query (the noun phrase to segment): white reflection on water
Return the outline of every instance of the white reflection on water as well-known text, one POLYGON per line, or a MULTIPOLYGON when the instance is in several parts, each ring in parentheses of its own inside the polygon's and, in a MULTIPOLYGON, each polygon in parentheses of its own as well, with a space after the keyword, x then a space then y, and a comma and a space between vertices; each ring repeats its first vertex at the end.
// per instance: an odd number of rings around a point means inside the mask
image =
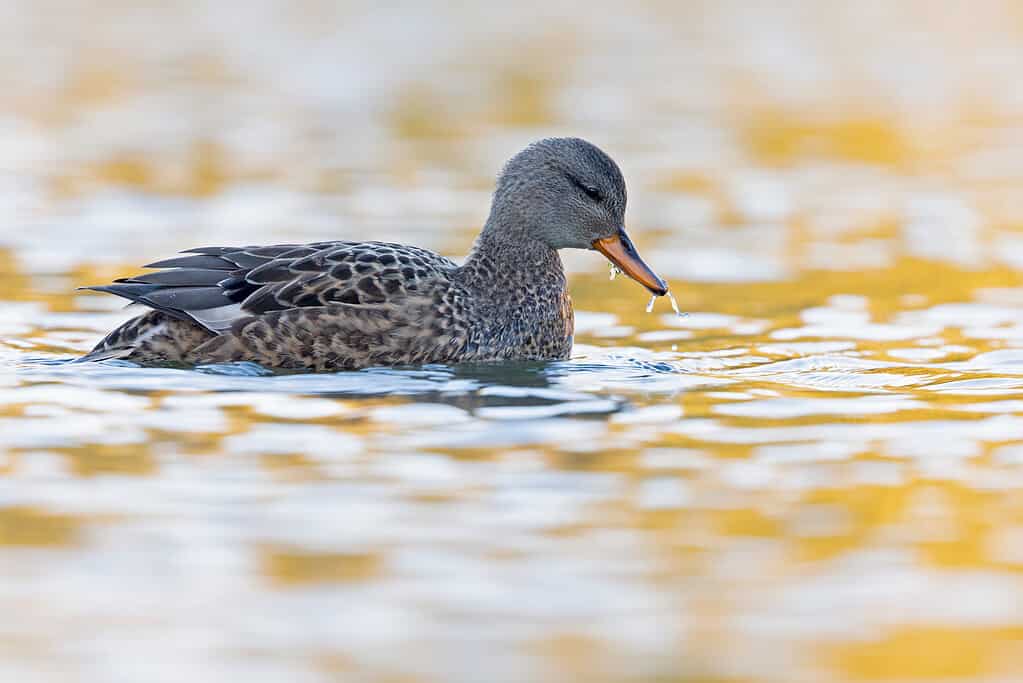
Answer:
MULTIPOLYGON (((808 645, 847 644, 884 630, 934 624, 965 629, 1013 626, 1016 613, 1004 603, 1023 594, 1023 582, 1002 566, 1016 558, 1010 526, 993 530, 984 547, 997 566, 964 570, 921 564, 906 550, 914 544, 960 544, 959 506, 938 489, 846 552, 805 565, 797 582, 787 579, 793 544, 827 543, 860 535, 861 513, 840 496, 829 503, 809 501, 820 491, 901 490, 915 482, 934 487, 949 483, 987 494, 1023 488, 1016 443, 1023 443, 1018 350, 928 345, 954 329, 1010 322, 1012 308, 940 304, 891 316, 892 344, 923 344, 884 350, 882 361, 853 329, 873 322, 863 298, 839 295, 799 314, 805 326, 828 325, 830 340, 778 341, 780 321, 706 312, 654 320, 692 332, 752 340, 750 344, 665 351, 636 346, 578 345, 575 359, 562 363, 386 369, 331 375, 275 375, 250 364, 142 370, 123 363, 78 364, 17 353, 16 373, 1 390, 3 440, 12 453, 0 462, 0 509, 37 509, 78 520, 73 544, 44 552, 17 548, 0 551, 0 568, 19 589, 0 590, 0 601, 17 608, 29 594, 47 594, 47 607, 30 610, 18 633, 57 634, 79 644, 42 663, 30 655, 11 660, 8 671, 88 666, 97 678, 128 639, 138 657, 187 654, 195 677, 248 673, 252 651, 271 663, 263 672, 311 671, 309 662, 340 649, 369 671, 408 671, 387 657, 397 648, 436 663, 430 672, 462 678, 458 657, 435 658, 419 647, 475 647, 482 662, 504 662, 511 679, 536 665, 516 649, 569 630, 604 644, 607 667, 640 660, 654 672, 678 667, 671 644, 706 626, 700 615, 707 591, 729 596, 728 628, 710 631, 718 647, 741 648, 743 661, 715 664, 717 673, 746 674, 746 657, 778 668, 808 645), (695 574, 676 575, 664 563, 655 534, 629 522, 643 516, 683 516, 669 543, 702 549, 708 564, 695 574), (763 538, 721 532, 709 519, 724 514, 763 514, 779 531, 763 538), (78 623, 101 624, 97 635, 82 642, 78 623), (742 458, 722 457, 724 448, 747 449, 742 458), (188 633, 168 649, 167 631, 188 633), (754 321, 760 333, 733 334, 754 321), (169 606, 161 595, 189 593, 169 606), (112 590, 119 600, 94 600, 112 590)), ((47 313, 43 332, 101 328, 109 313, 47 313)), ((582 312, 585 340, 621 323, 618 314, 582 312)))
POLYGON ((1011 680, 1020 678, 1023 379, 1020 211, 1023 40, 1012 3, 658 3, 606 5, 376 4, 260 1, 238 4, 4 3, 0 14, 0 500, 0 611, 18 618, 0 620, 0 680, 37 681, 616 680, 1011 680), (525 142, 550 133, 588 136, 614 153, 630 183, 629 225, 646 258, 672 285, 689 317, 643 314, 644 292, 624 277, 608 283, 594 254, 565 255, 578 311, 576 357, 563 363, 380 370, 332 375, 278 375, 249 364, 184 369, 65 363, 130 314, 110 298, 70 293, 186 247, 359 237, 406 241, 461 256, 485 215, 493 173, 525 142))

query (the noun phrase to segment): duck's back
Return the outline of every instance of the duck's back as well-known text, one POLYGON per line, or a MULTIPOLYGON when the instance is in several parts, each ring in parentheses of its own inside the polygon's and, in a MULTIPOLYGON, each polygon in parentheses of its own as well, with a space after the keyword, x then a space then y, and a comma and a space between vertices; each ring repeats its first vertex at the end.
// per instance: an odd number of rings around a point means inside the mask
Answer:
POLYGON ((91 289, 112 293, 153 309, 113 331, 85 359, 122 358, 146 364, 163 362, 200 363, 248 360, 274 367, 324 370, 362 367, 379 364, 441 362, 457 358, 467 339, 467 324, 457 316, 458 296, 450 281, 457 264, 427 249, 382 242, 325 242, 302 245, 277 245, 261 247, 209 247, 190 250, 185 255, 147 265, 161 270, 91 289))

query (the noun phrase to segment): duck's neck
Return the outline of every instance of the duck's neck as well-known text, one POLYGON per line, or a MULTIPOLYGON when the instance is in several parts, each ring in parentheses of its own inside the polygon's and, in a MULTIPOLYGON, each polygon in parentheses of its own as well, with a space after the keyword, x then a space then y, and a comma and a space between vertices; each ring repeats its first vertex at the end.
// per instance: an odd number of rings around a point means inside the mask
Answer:
POLYGON ((562 262, 556 250, 541 242, 514 231, 496 229, 488 223, 478 238, 460 270, 462 283, 477 296, 499 305, 503 303, 513 304, 524 297, 534 297, 542 293, 563 293, 567 285, 562 262))

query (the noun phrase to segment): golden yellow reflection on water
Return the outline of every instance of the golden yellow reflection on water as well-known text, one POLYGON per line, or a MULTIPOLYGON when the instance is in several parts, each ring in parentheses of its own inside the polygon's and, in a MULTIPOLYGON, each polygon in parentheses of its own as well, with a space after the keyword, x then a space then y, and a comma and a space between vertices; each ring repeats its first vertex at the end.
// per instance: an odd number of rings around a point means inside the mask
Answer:
POLYGON ((1023 111, 1014 86, 1023 60, 1016 7, 957 8, 909 1, 870 8, 829 1, 773 8, 731 3, 649 3, 641 7, 456 8, 440 4, 388 14, 350 5, 257 3, 244 11, 105 8, 103 23, 68 12, 0 22, 6 115, 0 116, 0 361, 0 609, 19 617, 0 627, 0 680, 132 680, 675 681, 778 683, 845 681, 1007 681, 1023 676, 1023 214, 1018 207, 1023 111), (129 314, 112 301, 74 289, 131 274, 142 264, 189 246, 357 238, 411 241, 457 257, 471 245, 500 162, 531 138, 572 133, 598 141, 621 162, 630 186, 629 228, 645 258, 667 277, 687 317, 677 318, 663 299, 647 314, 643 289, 621 277, 611 283, 596 254, 566 254, 579 331, 569 363, 385 370, 329 376, 263 375, 256 368, 154 369, 67 363, 129 314), (51 44, 49 59, 24 59, 51 44))
POLYGON ((0 515, 0 545, 25 547, 62 545, 72 543, 76 537, 77 528, 81 523, 71 516, 48 513, 44 511, 25 507, 6 507, 0 515))

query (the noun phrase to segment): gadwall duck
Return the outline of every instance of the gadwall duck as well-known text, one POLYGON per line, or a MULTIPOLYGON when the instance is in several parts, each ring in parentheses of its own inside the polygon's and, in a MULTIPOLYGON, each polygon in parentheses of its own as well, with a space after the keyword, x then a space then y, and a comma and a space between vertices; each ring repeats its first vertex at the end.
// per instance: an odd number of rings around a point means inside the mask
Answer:
POLYGON ((640 258, 623 228, 627 189, 617 164, 595 145, 574 137, 538 140, 510 160, 499 176, 488 219, 463 265, 419 247, 381 242, 338 241, 253 247, 202 247, 144 267, 162 270, 85 289, 115 294, 152 309, 112 330, 83 360, 124 359, 143 364, 181 363, 190 365, 250 360, 266 367, 322 371, 405 364, 564 359, 570 355, 573 335, 573 313, 559 248, 595 249, 655 295, 665 295, 667 286, 640 258))

